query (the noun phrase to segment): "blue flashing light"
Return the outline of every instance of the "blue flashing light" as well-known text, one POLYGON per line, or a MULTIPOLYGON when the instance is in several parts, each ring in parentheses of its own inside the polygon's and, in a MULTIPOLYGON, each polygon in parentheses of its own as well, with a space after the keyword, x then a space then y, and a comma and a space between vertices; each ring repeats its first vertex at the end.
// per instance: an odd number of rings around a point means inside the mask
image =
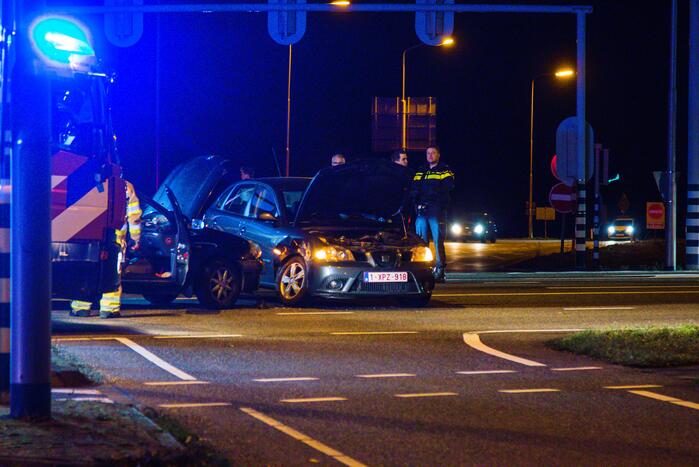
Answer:
POLYGON ((74 68, 90 58, 94 58, 95 52, 91 44, 91 39, 89 31, 86 27, 74 19, 60 16, 44 16, 36 19, 31 25, 29 32, 32 45, 40 57, 48 64, 53 66, 74 68))

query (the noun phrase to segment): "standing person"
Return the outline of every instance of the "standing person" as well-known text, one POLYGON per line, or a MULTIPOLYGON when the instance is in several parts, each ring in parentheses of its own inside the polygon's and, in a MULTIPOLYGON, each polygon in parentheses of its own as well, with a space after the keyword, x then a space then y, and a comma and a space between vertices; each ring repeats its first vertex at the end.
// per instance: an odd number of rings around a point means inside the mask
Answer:
POLYGON ((338 154, 333 155, 331 159, 331 166, 335 166, 342 165, 346 163, 346 159, 344 155, 340 153, 336 153, 338 154))
POLYGON ((430 231, 435 246, 436 258, 436 266, 434 271, 435 279, 439 282, 445 282, 446 258, 444 244, 446 215, 449 202, 449 193, 454 187, 454 175, 447 165, 440 161, 440 152, 438 146, 429 146, 426 151, 426 158, 427 164, 416 173, 413 179, 412 193, 417 212, 417 218, 415 223, 416 233, 422 237, 425 241, 429 241, 430 231))
MULTIPOLYGON (((119 282, 117 290, 113 292, 107 292, 103 294, 100 300, 100 310, 99 314, 100 318, 117 318, 121 316, 120 309, 122 289, 121 284, 121 279, 122 263, 124 259, 127 246, 127 233, 134 243, 132 249, 137 250, 140 244, 141 230, 141 220, 142 212, 139 200, 132 184, 125 179, 127 204, 125 223, 120 229, 116 230, 116 243, 120 244, 121 250, 118 260, 117 265, 119 277, 119 282)), ((91 302, 76 300, 71 301, 71 310, 70 315, 83 317, 90 316, 91 302)))
POLYGON ((408 167, 408 156, 406 151, 402 150, 397 150, 392 153, 391 158, 392 162, 401 165, 405 167, 408 167))
POLYGON ((241 166, 240 169, 240 179, 243 180, 249 180, 255 177, 255 169, 250 166, 241 166))

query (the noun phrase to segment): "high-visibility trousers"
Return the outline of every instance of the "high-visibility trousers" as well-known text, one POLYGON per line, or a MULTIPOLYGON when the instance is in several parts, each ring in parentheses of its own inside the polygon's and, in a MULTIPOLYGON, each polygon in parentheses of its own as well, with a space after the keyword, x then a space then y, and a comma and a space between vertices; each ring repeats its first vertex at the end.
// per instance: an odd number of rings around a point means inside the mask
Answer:
MULTIPOLYGON (((100 312, 115 313, 120 311, 120 307, 122 291, 121 284, 115 292, 108 292, 103 294, 100 300, 100 312)), ((72 311, 89 311, 91 307, 92 303, 86 301, 74 300, 70 302, 72 311)))

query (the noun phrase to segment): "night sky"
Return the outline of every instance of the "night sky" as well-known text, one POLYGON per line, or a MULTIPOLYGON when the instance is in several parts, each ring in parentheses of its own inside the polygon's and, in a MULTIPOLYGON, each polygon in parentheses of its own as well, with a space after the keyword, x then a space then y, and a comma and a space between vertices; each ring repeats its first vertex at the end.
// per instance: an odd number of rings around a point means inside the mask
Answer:
MULTIPOLYGON (((255 167, 259 176, 275 176, 272 148, 276 150, 283 168, 286 120, 287 48, 277 44, 268 36, 266 14, 172 14, 160 16, 160 56, 157 60, 157 16, 146 15, 144 37, 133 47, 122 49, 107 44, 99 16, 84 18, 95 33, 96 49, 119 78, 114 93, 114 119, 126 176, 143 192, 152 193, 156 187, 156 68, 160 69, 160 181, 178 163, 203 154, 219 154, 255 167)), ((438 140, 444 161, 457 173, 453 202, 474 210, 486 210, 496 214, 503 235, 525 235, 527 226, 524 203, 528 196, 530 80, 532 76, 575 64, 575 16, 569 15, 456 14, 454 48, 421 47, 408 54, 407 95, 438 98, 438 140)), ((664 169, 666 159, 670 21, 670 1, 607 1, 530 3, 591 4, 595 10, 588 18, 588 119, 595 130, 595 139, 611 149, 611 173, 621 173, 621 180, 604 190, 611 217, 617 214, 616 204, 622 192, 627 194, 638 223, 644 223, 645 202, 660 200, 651 172, 664 169)), ((387 156, 371 152, 371 97, 400 95, 402 50, 419 42, 414 30, 414 14, 309 14, 306 34, 294 48, 292 96, 292 175, 310 176, 328 163, 333 152, 344 151, 350 158, 387 156)), ((575 114, 575 82, 544 78, 536 81, 534 200, 546 205, 548 192, 555 182, 548 165, 555 150, 555 129, 562 119, 575 114)), ((682 214, 686 169, 686 2, 679 2, 679 60, 678 169, 681 173, 679 210, 682 214)), ((410 153, 412 167, 423 162, 425 153, 410 153)))

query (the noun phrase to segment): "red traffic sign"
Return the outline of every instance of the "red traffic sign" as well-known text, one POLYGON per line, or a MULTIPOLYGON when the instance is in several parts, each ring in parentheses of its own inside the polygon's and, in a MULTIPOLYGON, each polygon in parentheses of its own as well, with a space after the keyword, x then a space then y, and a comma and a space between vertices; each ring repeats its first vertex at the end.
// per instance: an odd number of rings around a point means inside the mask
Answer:
POLYGON ((646 228, 649 229, 658 229, 656 230, 664 229, 665 225, 665 205, 661 202, 646 202, 646 228))
POLYGON ((576 195, 572 187, 570 187, 563 183, 559 183, 553 186, 549 194, 549 200, 552 207, 559 213, 571 213, 575 207, 576 195))

